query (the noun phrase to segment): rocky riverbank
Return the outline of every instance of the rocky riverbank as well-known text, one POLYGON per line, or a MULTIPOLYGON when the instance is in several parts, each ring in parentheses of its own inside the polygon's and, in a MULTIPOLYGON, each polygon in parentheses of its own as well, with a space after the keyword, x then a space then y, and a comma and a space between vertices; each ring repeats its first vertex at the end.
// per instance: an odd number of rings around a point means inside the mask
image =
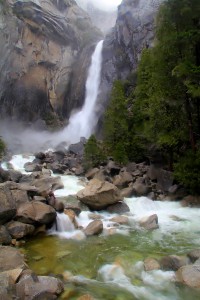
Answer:
MULTIPOLYGON (((56 213, 63 212, 68 216, 75 229, 79 229, 84 237, 101 234, 105 229, 109 235, 116 233, 118 227, 129 224, 129 208, 123 200, 124 197, 137 196, 146 196, 160 200, 180 198, 181 193, 185 192, 182 187, 173 185, 172 174, 168 172, 143 163, 139 164, 131 163, 124 167, 119 166, 111 159, 106 163, 85 173, 82 163, 82 148, 78 145, 73 145, 66 151, 61 151, 42 153, 37 153, 34 160, 25 164, 26 174, 16 171, 11 164, 7 164, 8 170, 0 168, 0 177, 1 181, 0 188, 0 240, 1 248, 0 252, 1 270, 0 277, 1 283, 0 295, 6 299, 11 299, 13 295, 19 299, 54 299, 64 290, 63 283, 60 279, 50 276, 37 276, 29 269, 20 250, 27 238, 41 233, 45 234, 56 221, 56 213), (72 205, 65 200, 59 199, 54 195, 55 190, 64 188, 60 176, 51 175, 52 173, 79 176, 84 186, 74 197, 76 205, 72 205), (84 227, 77 223, 77 217, 83 208, 91 210, 89 216, 90 222, 84 227), (103 218, 100 214, 92 212, 102 210, 115 214, 109 220, 112 224, 111 228, 104 229, 103 218), (87 182, 83 179, 85 175, 87 182)), ((147 271, 156 269, 177 271, 176 280, 192 287, 199 287, 198 257, 193 259, 189 253, 185 258, 172 255, 159 261, 149 258, 144 261, 144 269, 147 271), (188 279, 194 272, 195 282, 188 279)), ((139 220, 138 225, 146 230, 153 230, 159 227, 158 215, 154 214, 139 220)), ((181 201, 185 206, 188 197, 181 201)), ((199 204, 193 201, 192 205, 199 204)))

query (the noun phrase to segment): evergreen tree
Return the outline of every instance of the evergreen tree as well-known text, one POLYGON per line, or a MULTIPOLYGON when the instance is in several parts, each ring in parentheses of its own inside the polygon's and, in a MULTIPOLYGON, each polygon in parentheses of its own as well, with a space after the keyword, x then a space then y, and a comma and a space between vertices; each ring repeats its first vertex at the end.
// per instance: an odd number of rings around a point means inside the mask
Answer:
POLYGON ((100 145, 96 139, 97 138, 93 135, 90 136, 92 137, 90 137, 85 145, 83 159, 83 165, 86 170, 90 169, 91 168, 99 166, 104 160, 105 162, 106 157, 100 145))

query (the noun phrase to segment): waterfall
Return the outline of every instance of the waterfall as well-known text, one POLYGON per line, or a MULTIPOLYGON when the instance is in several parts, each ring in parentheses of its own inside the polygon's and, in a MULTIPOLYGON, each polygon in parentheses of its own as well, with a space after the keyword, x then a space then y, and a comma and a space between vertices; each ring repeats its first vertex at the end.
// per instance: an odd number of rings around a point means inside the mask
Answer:
POLYGON ((67 127, 65 132, 67 139, 71 143, 78 142, 82 136, 83 137, 88 138, 92 134, 95 127, 97 123, 96 116, 96 102, 99 90, 99 87, 101 75, 102 53, 103 41, 102 39, 97 45, 92 56, 91 62, 86 83, 86 95, 84 104, 81 110, 75 113, 70 116, 69 123, 67 127))
POLYGON ((20 127, 15 125, 13 128, 12 123, 10 129, 8 130, 10 124, 6 123, 3 128, 4 135, 4 139, 7 145, 16 151, 23 152, 23 153, 28 152, 37 152, 40 150, 44 151, 44 150, 52 148, 53 149, 58 145, 64 141, 67 145, 74 143, 79 142, 81 137, 89 138, 94 131, 96 125, 98 121, 96 114, 97 110, 96 108, 100 82, 101 76, 102 55, 103 41, 102 39, 97 45, 92 55, 91 62, 89 69, 85 87, 86 93, 84 104, 81 110, 71 114, 68 125, 64 129, 54 133, 51 133, 47 131, 37 131, 33 129, 29 128, 24 130, 20 127))

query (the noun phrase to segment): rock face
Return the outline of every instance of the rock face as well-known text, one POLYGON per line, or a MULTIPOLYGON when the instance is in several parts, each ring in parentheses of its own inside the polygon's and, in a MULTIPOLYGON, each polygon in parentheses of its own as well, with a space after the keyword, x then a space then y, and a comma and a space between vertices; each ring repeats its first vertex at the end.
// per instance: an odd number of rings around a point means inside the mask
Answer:
POLYGON ((77 196, 79 200, 90 207, 91 209, 98 210, 106 208, 108 205, 116 203, 121 200, 120 198, 120 194, 118 188, 112 184, 106 181, 103 182, 97 179, 92 179, 86 187, 82 190, 77 193, 77 196))
POLYGON ((54 295, 56 296, 60 294, 64 289, 63 284, 59 279, 52 277, 42 276, 38 276, 37 278, 37 282, 35 282, 31 275, 22 280, 16 285, 17 296, 21 299, 27 300, 38 299, 56 299, 57 297, 53 298, 52 296, 54 295))
POLYGON ((90 54, 93 50, 93 46, 97 41, 101 39, 101 33, 97 28, 93 26, 88 14, 78 7, 74 0, 33 0, 27 1, 6 0, 1 2, 0 7, 0 43, 2 46, 0 50, 0 70, 1 74, 0 83, 0 113, 1 117, 9 116, 14 117, 24 121, 35 121, 39 119, 45 120, 48 125, 57 125, 59 117, 68 116, 72 108, 81 104, 79 99, 84 99, 84 91, 85 79, 90 61, 90 54), (77 86, 76 94, 76 99, 70 100, 71 88, 75 79, 77 86), (75 62, 78 64, 79 78, 74 79, 73 71, 74 72, 73 66, 75 62), (80 56, 81 62, 77 63, 80 56))
MULTIPOLYGON (((99 101, 101 104, 101 111, 99 111, 100 117, 103 112, 102 107, 105 108, 107 104, 108 98, 114 81, 118 79, 126 79, 128 75, 136 70, 141 54, 143 49, 152 45, 154 34, 154 19, 160 3, 164 0, 123 0, 118 9, 118 14, 115 27, 113 28, 112 32, 107 35, 104 42, 102 71, 101 90, 102 91, 99 96, 99 101)), ((101 119, 99 125, 101 128, 101 119)))
POLYGON ((38 201, 34 201, 34 202, 25 203, 19 206, 17 210, 16 218, 17 220, 27 224, 50 224, 55 221, 56 216, 56 212, 55 211, 51 206, 45 204, 38 201))
POLYGON ((8 187, 7 187, 2 184, 0 186, 0 224, 3 224, 12 219, 16 212, 16 205, 11 193, 11 192, 8 187))

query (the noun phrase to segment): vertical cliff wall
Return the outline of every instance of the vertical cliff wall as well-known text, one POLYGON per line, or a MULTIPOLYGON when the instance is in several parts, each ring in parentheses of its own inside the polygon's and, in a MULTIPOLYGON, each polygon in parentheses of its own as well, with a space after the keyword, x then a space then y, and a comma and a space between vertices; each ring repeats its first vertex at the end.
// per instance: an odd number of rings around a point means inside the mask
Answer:
POLYGON ((101 115, 107 104, 114 80, 127 78, 129 74, 136 70, 142 51, 145 47, 151 47, 153 42, 155 21, 155 16, 159 6, 163 0, 123 0, 121 4, 118 8, 118 14, 116 24, 111 33, 106 36, 104 44, 103 55, 102 80, 101 81, 101 92, 99 96, 99 114, 101 115))
POLYGON ((30 122, 42 119, 49 123, 67 117, 72 109, 81 104, 84 98, 84 87, 87 70, 90 62, 91 54, 97 41, 101 39, 101 33, 97 28, 93 26, 89 16, 78 6, 74 0, 23 0, 18 1, 10 0, 5 0, 0 8, 0 74, 0 113, 1 119, 8 116, 19 120, 30 121, 30 122), (74 92, 71 90, 76 88, 76 79, 73 75, 76 71, 79 58, 81 58, 81 62, 79 66, 79 73, 81 73, 81 82, 77 83, 76 96, 74 99, 74 92))

